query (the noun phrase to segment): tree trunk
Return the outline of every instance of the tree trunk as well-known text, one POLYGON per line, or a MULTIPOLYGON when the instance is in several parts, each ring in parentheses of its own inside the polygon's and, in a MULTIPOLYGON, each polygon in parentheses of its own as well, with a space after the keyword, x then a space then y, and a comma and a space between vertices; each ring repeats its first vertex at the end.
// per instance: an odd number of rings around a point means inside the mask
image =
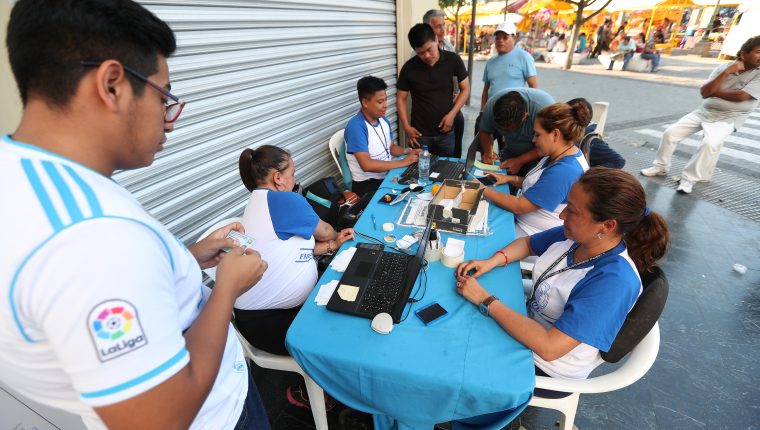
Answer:
POLYGON ((569 70, 571 69, 576 42, 582 26, 584 24, 583 13, 585 2, 580 2, 577 6, 576 16, 571 37, 569 42, 568 47, 564 69, 569 70))

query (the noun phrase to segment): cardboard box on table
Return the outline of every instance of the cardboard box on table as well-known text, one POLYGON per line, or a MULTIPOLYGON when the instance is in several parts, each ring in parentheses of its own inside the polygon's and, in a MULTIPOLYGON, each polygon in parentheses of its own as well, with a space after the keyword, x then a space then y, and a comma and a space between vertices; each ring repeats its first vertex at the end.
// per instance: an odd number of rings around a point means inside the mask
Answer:
POLYGON ((476 213, 484 190, 483 184, 478 181, 467 181, 446 179, 443 183, 430 204, 428 213, 433 219, 433 227, 440 230, 453 232, 463 234, 467 233, 469 225, 476 213), (451 209, 451 217, 448 218, 444 216, 444 206, 440 202, 445 199, 455 199, 460 192, 463 183, 465 187, 465 192, 459 205, 451 209))

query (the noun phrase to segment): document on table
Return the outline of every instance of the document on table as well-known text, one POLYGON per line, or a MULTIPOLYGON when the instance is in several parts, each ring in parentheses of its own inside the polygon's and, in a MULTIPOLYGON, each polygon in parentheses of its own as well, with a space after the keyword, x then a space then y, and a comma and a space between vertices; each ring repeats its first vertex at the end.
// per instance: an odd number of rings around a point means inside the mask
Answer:
POLYGON ((342 251, 331 261, 330 265, 333 269, 338 272, 344 272, 354 255, 356 249, 355 247, 351 247, 342 251))
POLYGON ((321 284, 319 291, 315 297, 315 301, 317 305, 321 306, 325 306, 328 302, 339 282, 338 280, 334 280, 322 285, 321 284))

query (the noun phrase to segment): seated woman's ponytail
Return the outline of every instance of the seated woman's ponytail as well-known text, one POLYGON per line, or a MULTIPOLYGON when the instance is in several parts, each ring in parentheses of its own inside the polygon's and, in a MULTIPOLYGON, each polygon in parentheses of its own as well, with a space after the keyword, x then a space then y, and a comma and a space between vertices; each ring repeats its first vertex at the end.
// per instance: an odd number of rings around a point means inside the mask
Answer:
POLYGON ((269 175, 272 170, 281 171, 287 168, 290 157, 290 155, 285 149, 270 145, 263 145, 255 149, 247 148, 243 150, 239 158, 239 173, 244 186, 250 191, 259 186, 265 184, 269 175))
POLYGON ((652 211, 647 207, 645 193, 639 181, 629 173, 622 170, 603 167, 593 167, 581 176, 578 182, 589 195, 589 210, 595 221, 616 220, 618 230, 623 236, 629 255, 640 273, 648 272, 666 252, 670 239, 667 223, 662 216, 652 211))

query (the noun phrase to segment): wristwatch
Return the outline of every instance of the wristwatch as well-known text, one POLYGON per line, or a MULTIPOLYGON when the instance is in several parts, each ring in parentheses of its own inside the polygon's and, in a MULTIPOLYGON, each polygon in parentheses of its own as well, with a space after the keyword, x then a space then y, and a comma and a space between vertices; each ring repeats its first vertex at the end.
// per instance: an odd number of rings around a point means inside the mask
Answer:
POLYGON ((492 295, 479 304, 478 308, 481 314, 485 316, 489 316, 489 308, 491 304, 492 303, 498 299, 496 296, 492 295))

